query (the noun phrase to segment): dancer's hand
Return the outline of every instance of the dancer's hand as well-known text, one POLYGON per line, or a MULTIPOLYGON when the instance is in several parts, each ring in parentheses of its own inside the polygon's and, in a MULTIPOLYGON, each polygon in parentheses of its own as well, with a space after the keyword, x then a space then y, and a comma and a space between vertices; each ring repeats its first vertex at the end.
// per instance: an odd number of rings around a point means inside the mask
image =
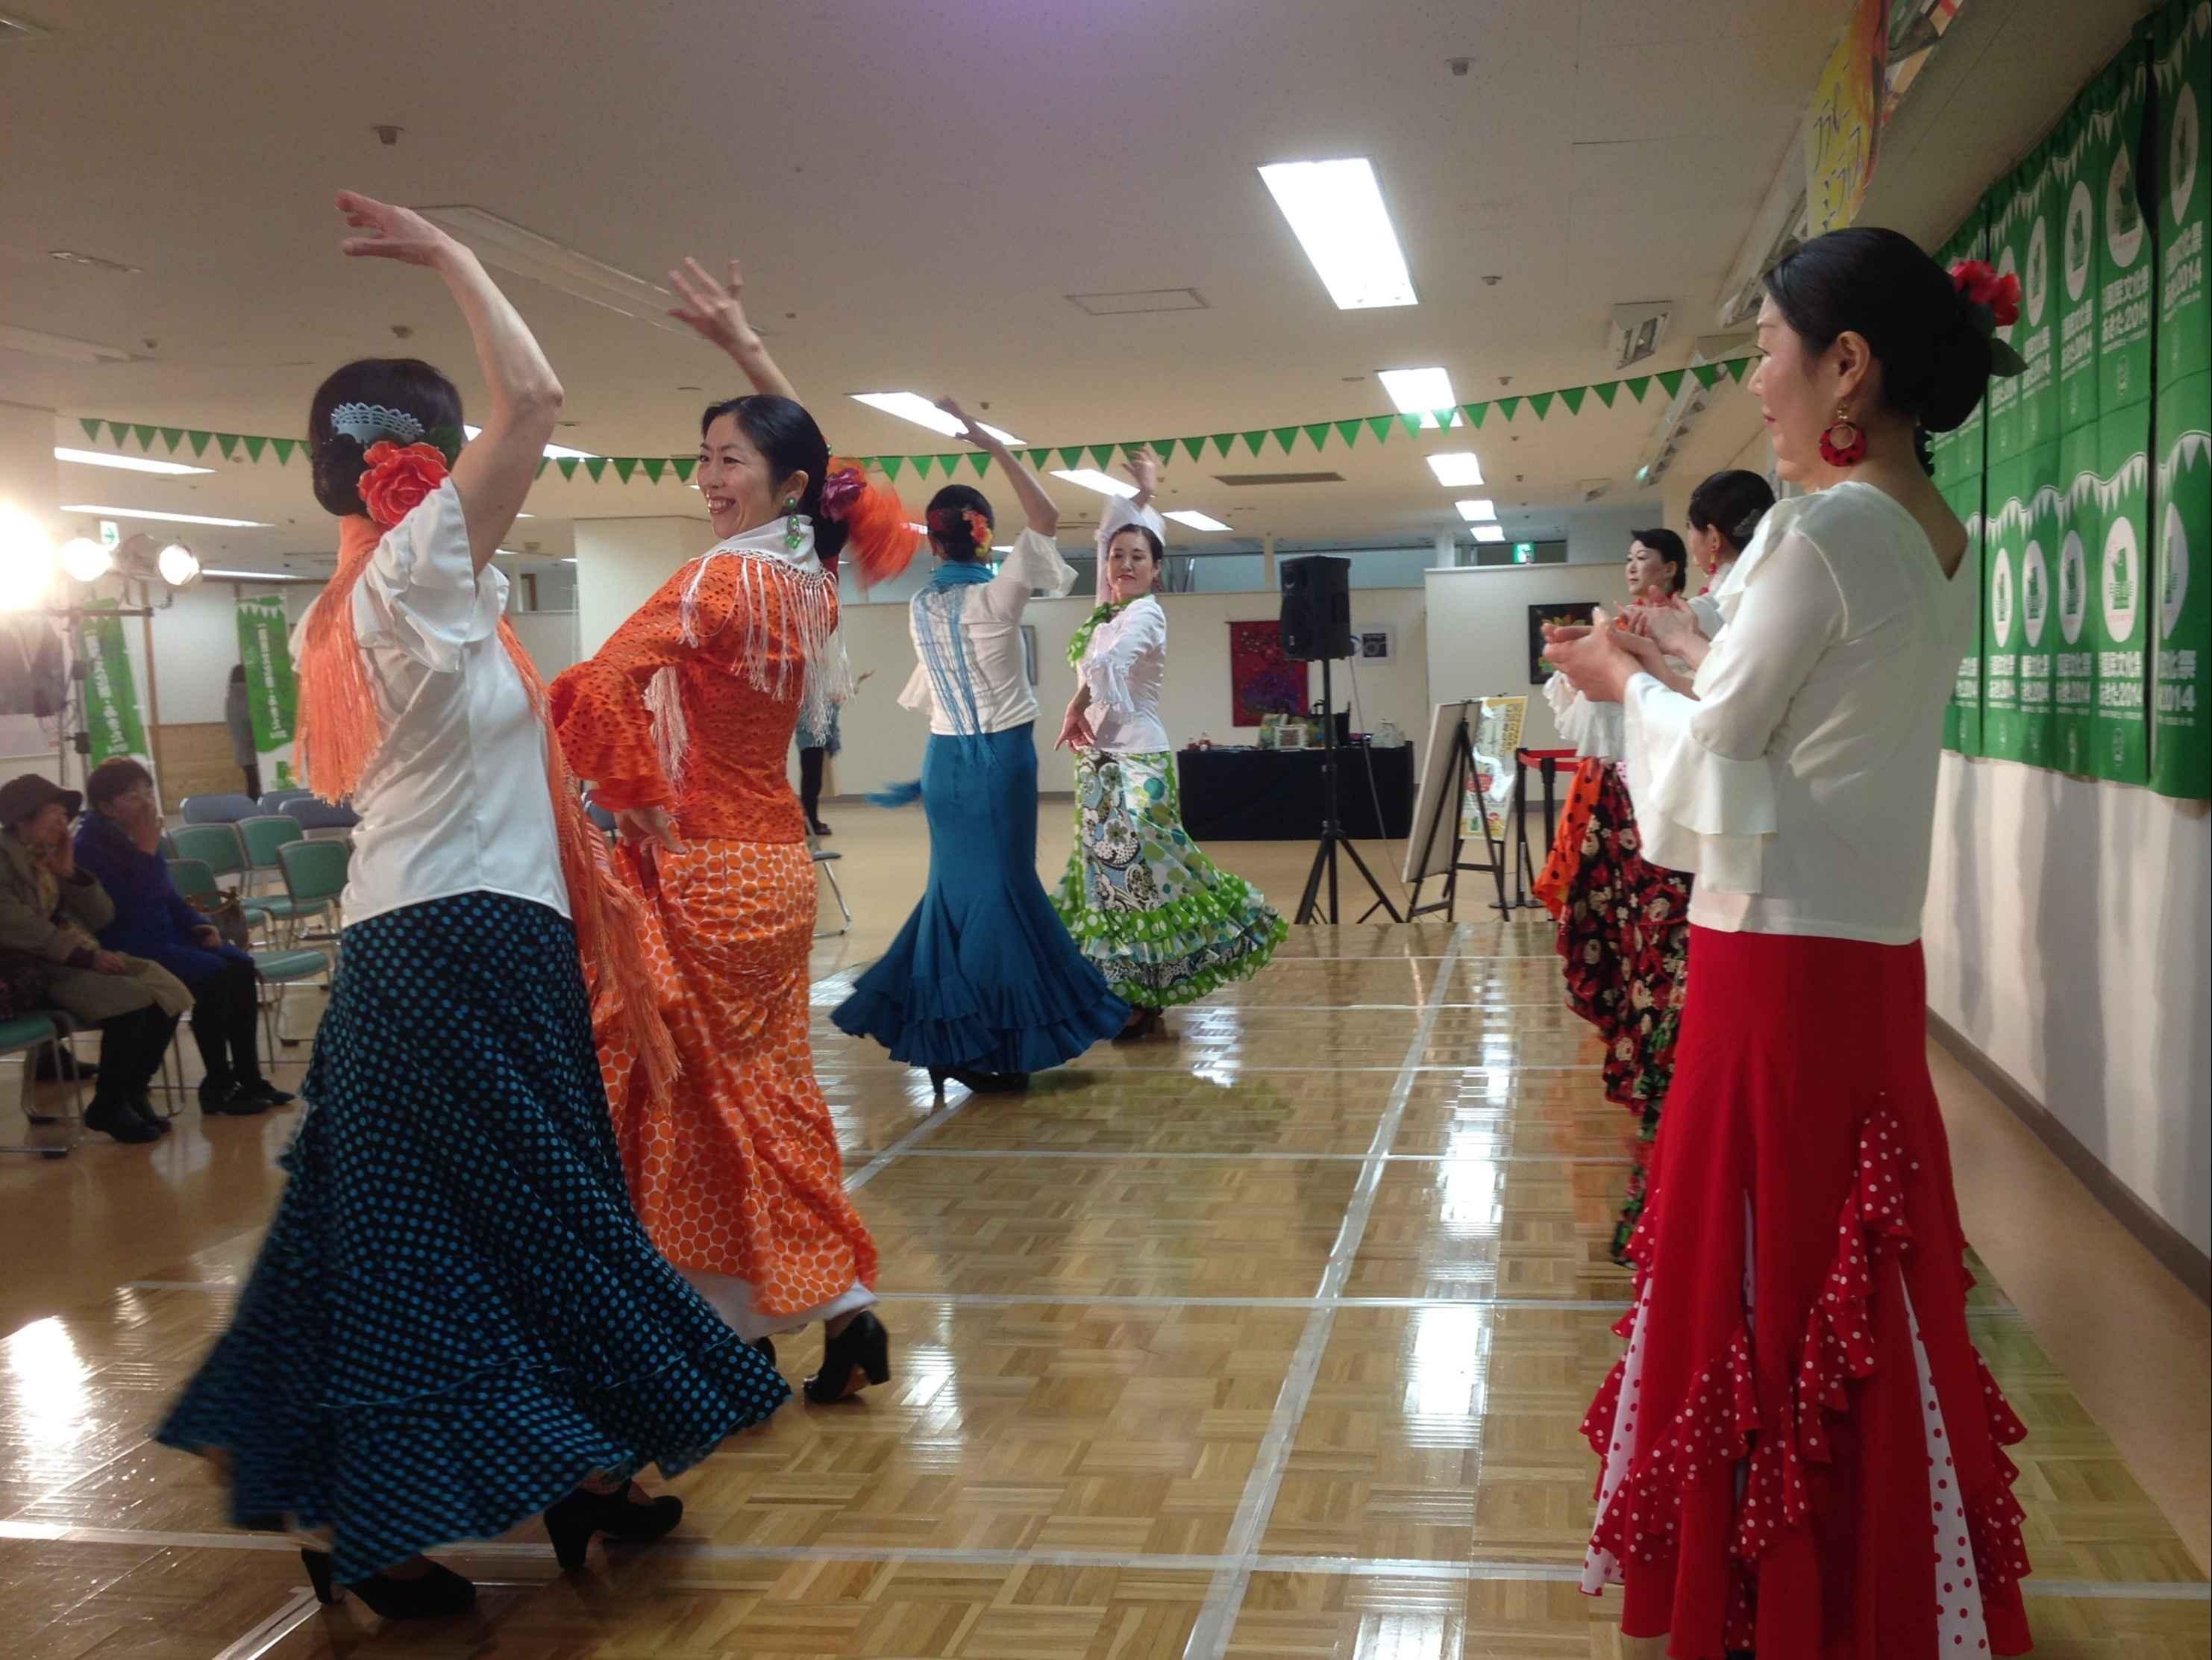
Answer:
POLYGON ((434 267, 466 251, 452 236, 414 210, 345 190, 337 196, 337 206, 349 227, 369 234, 346 238, 341 250, 349 257, 384 258, 418 266, 434 267))
POLYGON ((1157 492, 1162 470, 1162 459, 1148 446, 1139 446, 1127 452, 1124 469, 1128 477, 1138 488, 1137 503, 1145 505, 1157 492))
POLYGON ((1544 658, 1565 675, 1572 686, 1591 702, 1621 702, 1627 682, 1641 667, 1624 648, 1616 629, 1597 629, 1579 631, 1577 637, 1553 639, 1547 645, 1544 658))
POLYGON ((642 853, 663 848, 679 854, 689 851, 687 844, 678 835, 674 817, 665 809, 658 806, 622 810, 616 813, 617 834, 623 841, 635 844, 642 853))
POLYGON ((998 444, 975 418, 968 414, 953 398, 948 396, 937 400, 937 407, 961 423, 963 430, 954 436, 988 450, 997 449, 998 444))
POLYGON ((670 310, 669 315, 686 324, 711 344, 734 356, 743 350, 757 347, 760 338, 749 323, 740 299, 743 283, 740 261, 730 259, 726 283, 717 281, 695 258, 687 257, 682 267, 670 271, 671 281, 684 303, 670 310))
POLYGON ((1086 749, 1095 746, 1095 735, 1085 710, 1079 703, 1072 702, 1066 711, 1055 748, 1086 749))
POLYGON ((1673 597, 1662 605, 1635 607, 1625 614, 1620 625, 1624 632, 1654 640, 1668 656, 1685 657, 1692 641, 1703 638, 1695 612, 1678 597, 1673 597))

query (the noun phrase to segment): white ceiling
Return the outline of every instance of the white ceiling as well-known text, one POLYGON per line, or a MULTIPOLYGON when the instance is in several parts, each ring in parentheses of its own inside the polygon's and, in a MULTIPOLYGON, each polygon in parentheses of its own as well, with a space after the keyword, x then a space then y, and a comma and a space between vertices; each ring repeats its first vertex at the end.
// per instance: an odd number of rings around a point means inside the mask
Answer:
MULTIPOLYGON (((295 0, 22 0, 49 37, 0 47, 10 142, 0 185, 0 321, 131 350, 134 362, 88 366, 0 351, 0 399, 154 423, 292 435, 322 372, 353 355, 417 352, 477 386, 465 332, 433 277, 339 255, 330 193, 342 185, 409 202, 474 204, 605 262, 655 281, 683 253, 744 258, 751 310, 839 450, 872 454, 951 447, 842 396, 874 388, 955 393, 1036 444, 1242 429, 1385 412, 1376 368, 1442 362, 1463 400, 1610 378, 1605 326, 1615 302, 1669 299, 1682 310, 1655 368, 1682 363, 1788 147, 1839 19, 1815 0, 1116 0, 1103 3, 546 0, 301 7, 295 0), (1351 154, 1374 160, 1422 300, 1417 307, 1344 313, 1332 307, 1253 171, 1261 162, 1351 154), (1207 310, 1097 319, 1066 295, 1187 286, 1207 310), (144 268, 128 276, 55 261, 58 248, 144 268)), ((1472 442, 1511 531, 1555 530, 1583 479, 1609 477, 1620 501, 1656 420, 1657 402, 1380 446, 1173 466, 1170 501, 1230 519, 1240 538, 1422 539, 1459 521, 1419 456, 1472 442), (1342 483, 1230 489, 1216 472, 1339 470, 1342 483)), ((702 346, 518 277, 508 287, 564 378, 575 447, 619 454, 688 450, 701 402, 737 389, 732 368, 702 346)), ((203 535, 203 550, 234 562, 325 548, 331 538, 296 459, 177 482, 65 466, 63 498, 270 520, 275 530, 203 535)), ((696 496, 675 485, 564 483, 549 474, 517 536, 566 552, 569 518, 696 512, 696 496)), ((2026 9, 2106 10, 2052 0, 1970 0, 1994 21, 2026 9)), ((1098 498, 1068 489, 1063 505, 1090 517, 1098 498)))

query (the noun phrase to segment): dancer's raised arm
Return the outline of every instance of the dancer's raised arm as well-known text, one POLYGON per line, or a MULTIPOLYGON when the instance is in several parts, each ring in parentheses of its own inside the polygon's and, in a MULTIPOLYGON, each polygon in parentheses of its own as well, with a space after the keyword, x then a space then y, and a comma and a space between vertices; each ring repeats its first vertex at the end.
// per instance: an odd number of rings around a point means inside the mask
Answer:
POLYGON ((337 204, 350 227, 363 234, 346 239, 342 250, 350 257, 388 258, 434 270, 445 280, 466 321, 490 395, 490 408, 477 437, 463 447, 452 469, 452 480, 462 502, 474 568, 480 572, 501 546, 528 496, 563 403, 563 389, 531 332, 472 252, 416 212, 351 192, 341 192, 337 204))
POLYGON ((1048 539, 1057 534, 1060 513, 1034 472, 1000 440, 968 414, 956 400, 948 397, 939 400, 938 406, 963 423, 963 429, 957 436, 980 447, 1000 465, 1022 507, 1028 526, 1048 539))
POLYGON ((669 312, 729 356, 738 365, 757 392, 799 400, 796 391, 773 359, 747 318, 741 301, 743 280, 740 262, 730 260, 726 283, 717 280, 694 258, 687 257, 683 267, 672 270, 669 276, 685 304, 669 312))

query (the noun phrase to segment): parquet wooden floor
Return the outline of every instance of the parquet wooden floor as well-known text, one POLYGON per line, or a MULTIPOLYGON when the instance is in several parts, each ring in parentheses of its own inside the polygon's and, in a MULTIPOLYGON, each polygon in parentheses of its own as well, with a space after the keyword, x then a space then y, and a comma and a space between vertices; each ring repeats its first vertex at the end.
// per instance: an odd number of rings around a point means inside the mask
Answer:
MULTIPOLYGON (((147 1445, 143 1432, 222 1323, 269 1207, 292 1116, 202 1125, 192 1113, 160 1149, 87 1146, 68 1162, 0 1166, 0 1243, 12 1260, 0 1303, 16 1328, 0 1345, 0 1651, 21 1660, 625 1659, 629 1657, 967 1657, 975 1660, 1455 1660, 1619 1656, 1613 1604, 1575 1591, 1594 1470, 1576 1422, 1613 1358, 1626 1279, 1604 1259, 1627 1121, 1599 1096, 1589 1033, 1564 1010, 1546 930, 1485 915, 1464 926, 1298 930, 1267 974, 1173 1015, 1162 1038, 1099 1050, 1018 1098, 933 1098, 925 1083, 826 1024, 867 941, 825 943, 815 1000, 817 1063, 881 1256, 896 1380, 839 1410, 793 1406, 673 1484, 689 1506, 678 1541, 558 1579, 539 1529, 451 1553, 484 1587, 478 1616, 441 1629, 386 1629, 354 1602, 325 1613, 307 1600, 289 1541, 228 1530, 221 1493, 194 1461, 147 1445)), ((2039 1655, 2069 1660, 2208 1660, 2212 1612, 2200 1558, 2145 1489, 1986 1262, 1974 1333, 2032 1433, 2022 1463, 2039 1655)), ((896 922, 896 898, 861 905, 878 939, 896 922)), ((813 1368, 812 1337, 785 1346, 793 1379, 813 1368)), ((1294 872, 1261 866, 1279 898, 1294 872)))

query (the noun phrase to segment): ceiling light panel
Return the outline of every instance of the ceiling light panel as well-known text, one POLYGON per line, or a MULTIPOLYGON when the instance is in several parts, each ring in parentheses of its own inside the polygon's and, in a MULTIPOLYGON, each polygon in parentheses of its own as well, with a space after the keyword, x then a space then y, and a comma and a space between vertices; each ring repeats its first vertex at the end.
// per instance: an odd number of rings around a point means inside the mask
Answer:
POLYGON ((1504 539, 1504 533, 1501 526, 1495 524, 1476 525, 1472 532, 1472 538, 1475 542, 1489 544, 1502 543, 1504 539))
POLYGON ((1449 372, 1440 366, 1419 368, 1382 370, 1376 374, 1400 414, 1419 416, 1420 427, 1432 430, 1445 423, 1456 428, 1465 424, 1465 417, 1458 410, 1449 372), (1438 411, 1449 411, 1447 421, 1437 420, 1438 411))
POLYGON ((58 512, 123 520, 137 520, 228 528, 270 528, 266 522, 172 512, 164 512, 91 504, 68 504, 57 508, 58 512))
POLYGON ((1440 485, 1448 488, 1480 487, 1485 482, 1478 456, 1474 452, 1447 452, 1429 454, 1425 459, 1440 485))
POLYGON ((117 453, 55 446, 52 453, 56 461, 166 476, 210 474, 212 469, 153 458, 126 455, 117 453))
MULTIPOLYGON (((957 437, 963 431, 962 423, 928 398, 912 392, 851 393, 855 401, 946 435, 957 437)), ((1001 442, 1012 447, 1022 446, 1027 441, 989 423, 979 422, 975 424, 1001 442)))
POLYGON ((1165 513, 1163 517, 1198 531, 1210 532, 1225 532, 1233 528, 1227 524, 1200 510, 1177 510, 1165 513))
POLYGON ((1103 495, 1125 498, 1133 497, 1138 492, 1135 485, 1095 469, 1077 469, 1073 470, 1055 470, 1050 476, 1103 495))
POLYGON ((1371 164, 1364 157, 1261 166, 1259 173, 1334 303, 1344 310, 1416 305, 1419 301, 1371 164))
POLYGON ((1488 498, 1462 499, 1454 504, 1463 519, 1471 523, 1480 524, 1495 522, 1497 519, 1493 501, 1488 498))
MULTIPOLYGON (((594 453, 555 444, 548 444, 544 448, 543 453, 548 459, 599 459, 594 453)), ((464 431, 466 437, 471 441, 480 435, 481 428, 465 425, 464 431)), ((527 514, 518 514, 521 518, 532 517, 527 514)))

